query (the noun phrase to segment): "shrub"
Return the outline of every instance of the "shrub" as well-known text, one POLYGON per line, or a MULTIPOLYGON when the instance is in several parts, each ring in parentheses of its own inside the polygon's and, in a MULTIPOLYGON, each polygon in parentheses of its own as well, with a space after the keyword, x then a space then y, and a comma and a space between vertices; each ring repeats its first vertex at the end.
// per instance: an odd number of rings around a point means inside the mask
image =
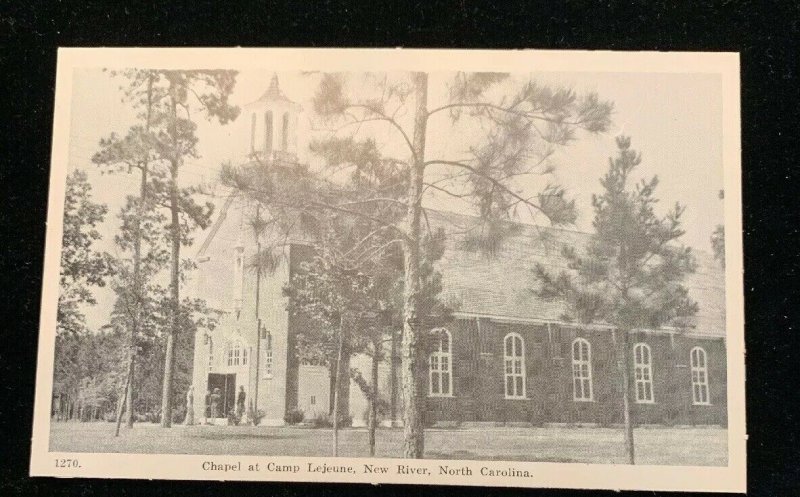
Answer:
POLYGON ((351 427, 353 418, 349 415, 342 415, 339 420, 339 426, 340 428, 347 427, 351 427))
POLYGON ((228 416, 227 416, 229 424, 236 425, 238 426, 240 424, 242 416, 234 409, 232 409, 228 412, 228 416))
POLYGON ((186 410, 184 406, 173 408, 172 413, 172 423, 181 423, 184 421, 186 414, 186 410))
MULTIPOLYGON (((389 413, 390 409, 389 403, 383 398, 379 398, 377 404, 377 424, 379 425, 386 417, 389 413)), ((369 403, 366 408, 362 414, 362 419, 365 425, 368 425, 369 421, 370 412, 370 408, 369 403)))
MULTIPOLYGON (((331 415, 320 413, 315 416, 311 421, 311 426, 314 428, 333 428, 333 415, 331 415)), ((352 417, 348 415, 344 415, 339 418, 339 427, 344 428, 352 426, 352 417)))
POLYGON ((284 421, 290 425, 294 425, 300 423, 304 420, 304 413, 301 409, 294 408, 287 411, 284 416, 284 421))
POLYGON ((328 428, 332 427, 332 420, 330 416, 326 414, 322 413, 318 413, 311 421, 312 428, 328 428))
POLYGON ((255 426, 259 425, 261 420, 265 417, 265 411, 259 409, 257 412, 255 410, 251 401, 248 406, 248 417, 252 425, 255 426))

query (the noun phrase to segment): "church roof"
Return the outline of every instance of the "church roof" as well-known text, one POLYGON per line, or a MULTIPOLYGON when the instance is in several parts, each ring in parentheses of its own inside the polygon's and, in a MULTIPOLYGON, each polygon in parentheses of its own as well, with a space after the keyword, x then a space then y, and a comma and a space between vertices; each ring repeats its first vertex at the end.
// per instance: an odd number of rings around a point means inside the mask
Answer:
MULTIPOLYGON (((560 252, 564 245, 580 248, 588 244, 591 234, 573 230, 516 223, 517 231, 505 240, 495 255, 489 256, 464 246, 465 234, 476 226, 476 217, 437 210, 426 209, 427 219, 433 229, 440 227, 446 232, 445 250, 442 259, 437 262, 437 269, 442 275, 442 298, 455 312, 501 319, 558 322, 563 322, 567 307, 559 302, 542 299, 531 290, 537 287, 532 269, 537 261, 555 272, 566 268, 566 261, 560 252)), ((724 272, 719 263, 707 252, 692 250, 698 265, 696 271, 688 275, 684 283, 688 289, 690 297, 698 303, 699 311, 689 322, 689 333, 711 337, 722 337, 726 336, 725 317, 725 285, 724 272)), ((226 200, 197 255, 202 257, 225 218, 233 200, 232 196, 226 200)))
MULTIPOLYGON (((560 302, 544 300, 531 291, 537 286, 532 269, 537 261, 555 272, 566 268, 566 261, 561 254, 562 245, 581 247, 589 242, 590 234, 571 230, 523 224, 517 225, 518 231, 505 240, 496 255, 489 256, 477 251, 467 249, 464 244, 465 231, 475 226, 475 218, 454 213, 428 210, 428 218, 432 226, 441 226, 447 234, 445 254, 436 266, 442 275, 443 298, 457 312, 516 320, 563 322, 567 307, 560 302)), ((698 264, 696 272, 687 276, 685 283, 691 297, 698 303, 699 311, 690 321, 690 334, 725 337, 725 294, 724 273, 718 263, 706 252, 693 251, 698 264)))
POLYGON ((228 212, 235 199, 235 194, 229 194, 225 200, 213 224, 212 224, 201 245, 197 252, 196 257, 200 257, 204 256, 208 248, 227 217, 228 212))

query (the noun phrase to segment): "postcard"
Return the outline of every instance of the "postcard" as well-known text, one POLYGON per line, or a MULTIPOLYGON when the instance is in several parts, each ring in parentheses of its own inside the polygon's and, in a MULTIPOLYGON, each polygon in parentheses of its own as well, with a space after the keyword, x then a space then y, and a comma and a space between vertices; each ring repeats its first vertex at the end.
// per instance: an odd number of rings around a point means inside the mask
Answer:
POLYGON ((32 476, 202 480, 286 481, 741 492, 746 490, 739 76, 739 54, 520 50, 65 48, 59 51, 31 469, 32 476))

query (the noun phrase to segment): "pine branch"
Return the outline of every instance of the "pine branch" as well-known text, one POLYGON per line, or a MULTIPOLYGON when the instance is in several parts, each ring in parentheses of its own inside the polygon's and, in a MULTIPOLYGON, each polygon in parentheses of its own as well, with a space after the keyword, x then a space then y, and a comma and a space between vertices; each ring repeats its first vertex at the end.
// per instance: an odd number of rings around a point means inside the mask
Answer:
POLYGON ((521 196, 509 188, 500 181, 465 163, 456 161, 438 160, 433 160, 424 162, 424 166, 433 165, 448 165, 464 169, 491 182, 493 186, 498 188, 505 193, 511 196, 521 203, 530 207, 542 213, 550 219, 550 215, 539 205, 521 196))

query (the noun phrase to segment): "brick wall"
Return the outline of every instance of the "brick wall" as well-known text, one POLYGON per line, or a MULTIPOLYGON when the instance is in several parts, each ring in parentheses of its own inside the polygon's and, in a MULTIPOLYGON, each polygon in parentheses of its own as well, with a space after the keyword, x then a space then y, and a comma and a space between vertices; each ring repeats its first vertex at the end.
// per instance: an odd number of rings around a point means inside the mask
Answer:
MULTIPOLYGON (((287 358, 286 385, 285 410, 289 411, 298 407, 299 371, 300 364, 296 352, 296 335, 302 330, 313 325, 309 319, 294 314, 290 307, 287 311, 288 328, 287 337, 287 358)), ((310 260, 313 256, 313 250, 309 247, 302 245, 294 244, 290 246, 289 269, 289 275, 286 282, 291 281, 299 269, 302 262, 310 260)))
MULTIPOLYGON (((426 423, 481 421, 485 422, 580 423, 614 424, 622 421, 622 399, 614 333, 609 330, 568 327, 496 322, 488 319, 457 319, 449 327, 453 343, 453 391, 451 397, 427 397, 426 423), (503 345, 505 336, 513 331, 524 339, 526 399, 509 399, 505 397, 504 354, 503 345), (593 398, 590 402, 573 400, 572 360, 572 341, 578 337, 586 339, 591 345, 592 384, 593 398)), ((631 343, 646 342, 651 349, 654 404, 635 403, 635 393, 631 391, 634 419, 637 424, 726 424, 726 363, 724 339, 718 338, 696 338, 666 333, 649 333, 631 335, 631 343), (709 386, 711 405, 693 405, 689 361, 690 350, 696 346, 702 346, 707 353, 709 386)))

